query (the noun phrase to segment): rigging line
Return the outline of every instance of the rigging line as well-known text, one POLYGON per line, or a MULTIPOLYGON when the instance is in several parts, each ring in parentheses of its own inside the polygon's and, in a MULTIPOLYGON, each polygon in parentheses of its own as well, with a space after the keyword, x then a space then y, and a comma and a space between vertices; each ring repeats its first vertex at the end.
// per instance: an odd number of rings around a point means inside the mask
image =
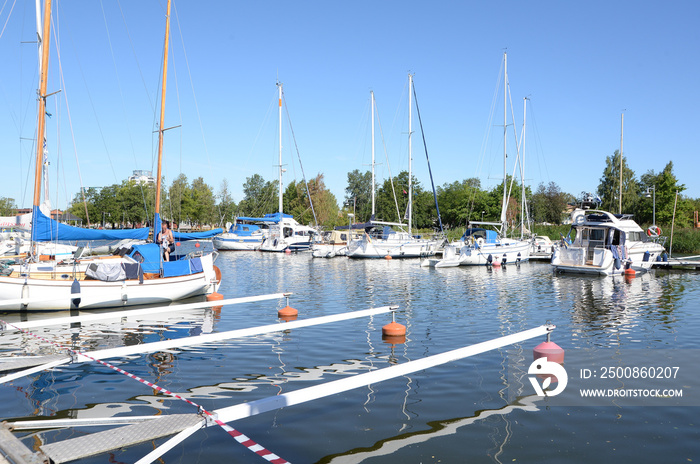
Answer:
POLYGON ((381 123, 379 116, 378 107, 375 99, 375 109, 377 116, 377 123, 379 127, 380 137, 381 138, 387 164, 387 168, 389 173, 389 178, 392 191, 397 214, 398 222, 402 222, 395 190, 389 162, 388 153, 386 146, 385 140, 383 135, 383 131, 381 123))
POLYGON ((68 92, 63 71, 61 55, 58 37, 56 36, 57 26, 53 25, 52 32, 54 36, 54 42, 56 45, 56 51, 58 59, 59 77, 67 114, 71 137, 78 175, 79 183, 86 215, 86 221, 89 228, 90 225, 90 220, 85 196, 85 192, 79 160, 77 147, 68 98, 68 92))
POLYGON ((431 167, 429 159, 427 145, 423 128, 422 121, 418 105, 417 96, 415 88, 415 82, 413 81, 413 94, 416 106, 416 111, 418 116, 420 128, 425 150, 428 167, 434 198, 440 229, 440 233, 444 232, 438 202, 435 186, 433 179, 431 167))
MULTIPOLYGON (((88 81, 85 75, 79 56, 76 55, 77 66, 81 77, 85 86, 85 92, 91 107, 100 138, 103 144, 107 158, 108 158, 109 165, 116 183, 117 179, 118 181, 112 160, 109 151, 105 137, 95 105, 88 85, 88 81)), ((70 33, 70 28, 68 36, 72 45, 77 49, 70 33)), ((60 55, 59 57, 59 67, 60 65, 60 55)))
MULTIPOLYGON (((136 153, 132 135, 130 129, 128 116, 124 99, 124 94, 119 76, 118 68, 114 54, 113 44, 112 46, 111 36, 104 9, 103 1, 101 0, 100 5, 106 32, 108 45, 109 47, 112 60, 114 67, 116 79, 125 119, 125 123, 128 137, 134 158, 136 161, 136 153)), ((121 198, 122 210, 126 209, 126 203, 124 198, 121 198)))
MULTIPOLYGON (((300 165, 302 176, 303 181, 306 188, 306 192, 309 199, 310 206, 313 214, 316 227, 318 227, 318 222, 314 208, 312 199, 307 180, 306 179, 303 166, 301 159, 300 154, 289 114, 288 107, 286 101, 286 96, 282 90, 284 106, 287 116, 287 120, 289 125, 290 131, 297 155, 300 165)), ((316 188, 318 192, 319 188, 317 183, 316 188)))
MULTIPOLYGON (((16 4, 16 0, 13 3, 11 8, 8 14, 7 20, 5 22, 1 31, 0 32, 0 39, 1 39, 3 35, 8 23, 15 5, 16 4)), ((3 5, 2 9, 0 11, 0 16, 5 8, 6 3, 7 5, 7 0, 3 5)))
POLYGON ((204 129, 196 95, 190 67, 185 46, 181 27, 179 21, 179 16, 177 6, 174 6, 175 19, 177 24, 183 51, 184 58, 194 101, 196 113, 204 146, 204 150, 208 161, 209 174, 213 177, 214 175, 206 141, 204 129))
POLYGON ((148 87, 146 84, 144 76, 136 54, 136 52, 133 41, 131 37, 121 4, 119 0, 117 0, 117 4, 121 15, 126 32, 137 67, 147 97, 150 105, 153 111, 155 111, 154 105, 150 95, 148 92, 148 87))

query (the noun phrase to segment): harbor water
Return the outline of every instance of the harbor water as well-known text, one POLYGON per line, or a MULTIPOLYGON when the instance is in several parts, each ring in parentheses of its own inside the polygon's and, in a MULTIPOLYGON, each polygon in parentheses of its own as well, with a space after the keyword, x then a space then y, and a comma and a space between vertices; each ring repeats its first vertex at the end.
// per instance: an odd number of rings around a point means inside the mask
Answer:
MULTIPOLYGON (((405 343, 391 344, 382 339, 381 328, 392 320, 388 314, 289 330, 278 320, 277 311, 288 303, 284 300, 228 305, 217 311, 196 309, 130 322, 119 321, 34 329, 41 336, 82 351, 87 351, 278 323, 280 332, 112 360, 120 368, 213 410, 257 400, 430 356, 550 323, 556 325, 551 339, 566 350, 567 359, 584 352, 589 360, 621 352, 700 351, 700 273, 655 270, 632 278, 555 275, 547 262, 532 262, 500 268, 466 267, 439 269, 420 268, 418 260, 385 260, 313 259, 310 254, 220 253, 216 263, 222 273, 221 293, 227 298, 292 291, 289 303, 304 319, 397 304, 396 321, 408 327, 405 343)), ((636 462, 698 462, 700 458, 700 405, 691 399, 698 389, 697 383, 681 381, 686 403, 664 405, 593 401, 560 406, 536 394, 526 376, 541 337, 356 389, 236 421, 229 425, 291 463, 377 463, 636 462)), ((197 413, 195 408, 95 363, 65 365, 0 385, 1 420, 89 418, 197 413)), ((162 457, 163 463, 265 462, 217 426, 197 432, 162 457)), ((0 335, 0 356, 19 356, 55 353, 55 348, 27 335, 7 330, 0 335)), ((30 448, 104 429, 95 427, 14 432, 30 448)), ((77 461, 81 463, 134 463, 166 440, 161 439, 77 461)), ((4 313, 1 318, 9 322, 63 315, 4 313)), ((700 365, 688 362, 681 365, 682 372, 700 379, 700 365)))

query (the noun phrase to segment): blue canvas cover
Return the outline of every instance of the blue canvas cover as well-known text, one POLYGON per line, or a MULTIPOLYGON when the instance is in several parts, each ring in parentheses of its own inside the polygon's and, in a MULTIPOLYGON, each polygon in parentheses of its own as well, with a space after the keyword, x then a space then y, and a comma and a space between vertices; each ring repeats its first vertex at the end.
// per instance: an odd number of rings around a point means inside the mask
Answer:
POLYGON ((148 238, 149 228, 130 229, 101 229, 103 230, 81 228, 59 223, 45 215, 40 210, 36 205, 33 209, 32 232, 32 239, 39 242, 58 241, 71 241, 110 240, 119 240, 126 239, 145 240, 148 238))
POLYGON ((252 224, 236 223, 229 228, 229 233, 233 233, 239 236, 251 236, 254 232, 258 232, 261 228, 257 225, 252 224))
POLYGON ((498 233, 494 231, 481 228, 468 228, 462 236, 462 240, 466 240, 469 237, 474 235, 475 236, 485 237, 485 243, 496 243, 498 238, 498 233))
POLYGON ((161 257, 161 248, 159 245, 152 243, 147 243, 149 244, 134 245, 128 255, 141 264, 144 272, 151 273, 160 273, 161 257))
POLYGON ((221 228, 217 228, 209 231, 187 233, 183 233, 172 231, 173 237, 176 241, 201 240, 210 239, 217 235, 221 234, 225 231, 221 228))
POLYGON ((128 255, 141 264, 142 272, 153 273, 160 273, 162 265, 163 277, 172 277, 193 274, 203 272, 203 265, 199 257, 189 259, 185 258, 172 261, 162 261, 162 247, 153 243, 139 245, 134 245, 128 255))

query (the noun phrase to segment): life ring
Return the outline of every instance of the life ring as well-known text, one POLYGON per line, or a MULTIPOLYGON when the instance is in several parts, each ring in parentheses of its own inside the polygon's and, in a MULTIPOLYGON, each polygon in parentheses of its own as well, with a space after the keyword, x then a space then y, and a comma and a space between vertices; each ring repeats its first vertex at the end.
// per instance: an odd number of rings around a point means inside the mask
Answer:
POLYGON ((476 239, 476 244, 477 248, 481 248, 483 246, 484 240, 482 237, 480 237, 476 239))
POLYGON ((648 228, 646 232, 649 237, 658 237, 661 235, 662 231, 659 226, 653 225, 648 228))

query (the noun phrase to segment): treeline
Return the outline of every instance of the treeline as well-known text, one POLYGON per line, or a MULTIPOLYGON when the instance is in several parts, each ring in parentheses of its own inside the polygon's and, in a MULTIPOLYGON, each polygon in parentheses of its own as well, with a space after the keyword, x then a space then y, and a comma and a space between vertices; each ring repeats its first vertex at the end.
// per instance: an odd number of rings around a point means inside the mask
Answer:
MULTIPOLYGON (((258 174, 248 177, 243 185, 243 197, 237 204, 230 194, 227 180, 223 180, 217 191, 200 177, 190 181, 183 173, 161 192, 161 216, 178 224, 188 224, 194 227, 208 227, 223 226, 238 216, 257 217, 278 211, 278 185, 276 181, 267 181, 258 174)), ((353 222, 367 222, 372 216, 372 189, 371 172, 355 170, 348 173, 345 195, 341 204, 325 185, 323 174, 319 174, 307 183, 296 181, 287 184, 283 194, 283 210, 301 223, 328 228, 353 222)), ((662 227, 669 227, 675 215, 675 224, 677 228, 692 227, 693 211, 700 211, 700 199, 686 198, 682 193, 687 188, 676 180, 671 162, 660 172, 649 171, 638 178, 622 158, 622 212, 634 214, 636 221, 645 228, 655 222, 662 227)), ((489 190, 483 189, 478 179, 471 178, 444 184, 436 189, 442 224, 445 229, 464 227, 468 222, 481 221, 499 222, 504 187, 508 190, 509 198, 506 219, 513 229, 520 225, 522 186, 518 181, 511 178, 489 190)), ((154 185, 125 181, 120 184, 86 190, 75 195, 69 210, 86 224, 110 223, 114 227, 129 227, 148 224, 154 216, 154 185)), ((563 192, 555 182, 538 186, 534 192, 528 185, 524 190, 527 201, 527 217, 539 224, 561 224, 568 219, 567 208, 580 202, 589 192, 582 192, 577 196, 563 192)), ((375 219, 388 222, 408 222, 408 173, 404 171, 392 178, 377 182, 375 189, 375 219)), ((591 193, 599 197, 602 209, 617 213, 620 207, 620 154, 616 151, 606 161, 606 166, 596 190, 591 193)), ((412 221, 415 229, 437 230, 439 222, 432 190, 413 178, 413 196, 412 221)), ((13 199, 0 197, 0 215, 12 215, 16 209, 13 199)))

